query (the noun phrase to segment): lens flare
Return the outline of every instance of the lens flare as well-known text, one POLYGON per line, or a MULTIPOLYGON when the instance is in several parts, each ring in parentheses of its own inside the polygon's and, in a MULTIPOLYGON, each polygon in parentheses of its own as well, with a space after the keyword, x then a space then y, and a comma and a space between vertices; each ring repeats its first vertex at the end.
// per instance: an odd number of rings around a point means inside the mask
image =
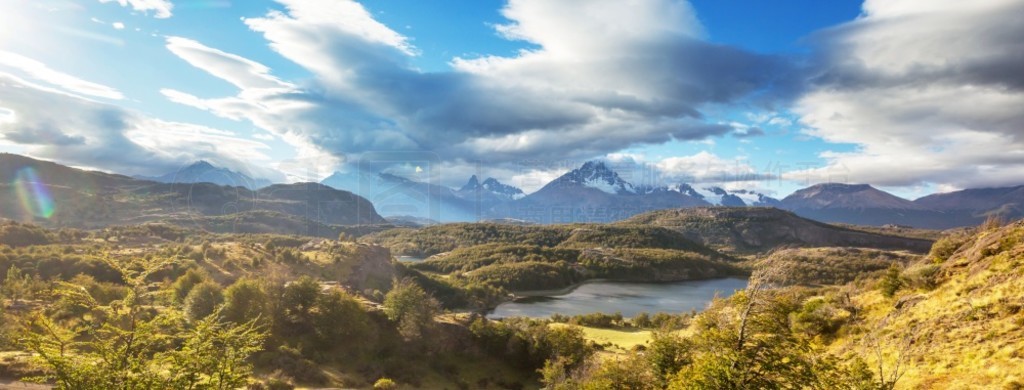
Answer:
POLYGON ((30 167, 26 167, 19 170, 16 175, 13 185, 22 207, 26 212, 36 217, 49 218, 54 214, 55 209, 53 200, 44 183, 40 181, 34 169, 30 167))

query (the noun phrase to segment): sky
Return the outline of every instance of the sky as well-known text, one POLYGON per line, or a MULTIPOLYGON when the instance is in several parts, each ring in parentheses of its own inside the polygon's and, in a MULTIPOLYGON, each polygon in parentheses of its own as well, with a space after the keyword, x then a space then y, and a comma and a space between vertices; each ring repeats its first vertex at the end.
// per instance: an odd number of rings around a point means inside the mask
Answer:
POLYGON ((0 152, 18 153, 79 167, 133 175, 161 175, 201 160, 280 182, 320 180, 334 172, 392 165, 411 176, 428 175, 450 186, 462 185, 470 175, 491 176, 529 191, 592 158, 608 161, 629 180, 650 184, 688 183, 757 190, 780 197, 818 182, 868 183, 911 199, 933 192, 1024 183, 1024 0, 876 0, 858 1, 782 0, 464 0, 412 1, 390 0, 0 0, 0 152))

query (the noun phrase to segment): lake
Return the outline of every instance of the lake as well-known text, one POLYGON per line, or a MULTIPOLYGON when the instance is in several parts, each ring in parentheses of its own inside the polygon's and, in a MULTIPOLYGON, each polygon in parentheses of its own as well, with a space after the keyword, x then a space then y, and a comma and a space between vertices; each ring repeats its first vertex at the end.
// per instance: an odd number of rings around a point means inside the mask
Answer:
POLYGON ((659 283, 647 283, 602 281, 588 282, 580 285, 571 291, 548 294, 535 294, 498 305, 492 313, 488 314, 489 318, 521 317, 546 318, 556 313, 568 316, 600 312, 609 313, 621 312, 625 317, 631 317, 640 312, 655 313, 659 312, 676 313, 688 312, 692 310, 703 310, 716 295, 723 297, 731 295, 735 290, 744 289, 747 285, 747 279, 731 278, 706 280, 659 283))
POLYGON ((420 262, 424 261, 425 259, 421 257, 407 256, 398 256, 396 257, 399 262, 407 262, 411 263, 420 262))

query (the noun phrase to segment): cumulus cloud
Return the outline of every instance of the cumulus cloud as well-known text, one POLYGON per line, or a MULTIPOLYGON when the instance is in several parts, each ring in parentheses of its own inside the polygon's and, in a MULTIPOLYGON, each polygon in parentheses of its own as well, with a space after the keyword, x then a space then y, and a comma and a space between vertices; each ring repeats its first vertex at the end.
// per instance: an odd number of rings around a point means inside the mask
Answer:
POLYGON ((173 3, 168 0, 98 0, 102 3, 109 3, 114 2, 124 7, 129 7, 136 11, 140 11, 146 13, 152 11, 155 18, 163 19, 172 17, 173 3))
POLYGON ((706 42, 692 9, 685 1, 667 0, 622 2, 614 0, 590 1, 511 0, 501 12, 510 22, 496 27, 502 37, 528 42, 536 47, 514 55, 453 59, 451 72, 420 72, 409 61, 419 51, 408 38, 375 20, 363 6, 353 1, 279 0, 285 9, 244 21, 251 29, 262 34, 274 51, 311 72, 313 78, 300 84, 288 84, 272 78, 264 67, 244 58, 185 39, 171 39, 167 47, 189 63, 239 87, 238 95, 226 97, 199 97, 185 91, 164 89, 167 98, 235 120, 248 120, 263 129, 315 148, 342 161, 354 159, 366 151, 424 150, 435 152, 445 161, 485 161, 496 166, 558 153, 564 158, 588 158, 638 144, 655 144, 675 140, 699 140, 735 131, 730 125, 707 122, 701 110, 707 104, 736 102, 776 84, 787 82, 791 68, 785 60, 706 42))
POLYGON ((850 180, 890 186, 908 186, 924 183, 956 188, 1021 184, 1020 172, 1024 172, 1024 89, 1024 25, 1019 17, 1024 14, 1024 0, 983 0, 966 2, 951 0, 869 0, 864 3, 862 18, 822 32, 815 38, 819 52, 816 75, 809 90, 794 104, 800 123, 808 127, 807 134, 831 142, 857 145, 855 152, 826 152, 820 155, 830 163, 826 167, 789 173, 791 178, 824 176, 831 172, 846 172, 850 180))
POLYGON ((713 183, 754 182, 772 179, 772 174, 760 171, 744 158, 735 158, 731 159, 723 158, 707 151, 702 151, 693 155, 672 157, 663 159, 652 164, 658 171, 665 181, 685 183, 713 183))
POLYGON ((237 137, 231 133, 192 124, 159 120, 113 105, 96 101, 67 92, 34 84, 12 75, 0 72, 0 139, 13 145, 32 156, 57 160, 63 163, 127 174, 148 174, 165 173, 192 161, 203 159, 217 162, 234 169, 271 174, 267 170, 256 165, 270 161, 265 152, 270 148, 259 142, 237 137))

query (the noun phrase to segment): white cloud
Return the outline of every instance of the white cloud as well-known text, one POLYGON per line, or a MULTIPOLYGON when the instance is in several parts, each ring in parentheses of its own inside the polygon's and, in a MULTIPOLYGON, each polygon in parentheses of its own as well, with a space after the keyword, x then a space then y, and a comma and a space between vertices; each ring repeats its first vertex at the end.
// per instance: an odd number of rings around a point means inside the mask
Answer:
POLYGON ((4 107, 0 107, 0 124, 10 123, 14 123, 17 119, 16 113, 12 110, 4 107))
POLYGON ((193 124, 160 120, 112 105, 91 100, 58 90, 38 86, 4 73, 0 73, 0 102, 4 102, 0 114, 6 120, 0 120, 0 139, 7 144, 13 144, 24 153, 37 157, 56 160, 69 165, 95 168, 126 174, 161 174, 198 159, 214 160, 233 168, 249 167, 248 171, 272 174, 267 167, 270 160, 266 153, 270 147, 260 142, 236 136, 232 133, 193 124))
POLYGON ((432 151, 446 161, 484 161, 495 166, 558 153, 567 158, 589 158, 633 145, 662 143, 673 140, 702 140, 732 132, 731 126, 706 122, 699 110, 705 105, 739 100, 783 76, 790 69, 784 61, 702 41, 702 29, 687 2, 675 0, 624 2, 608 0, 590 2, 515 0, 501 11, 511 22, 497 27, 505 38, 529 41, 539 47, 508 57, 490 56, 474 59, 454 58, 452 72, 421 73, 409 61, 418 51, 408 38, 375 20, 363 6, 353 1, 279 0, 286 10, 269 12, 265 17, 243 19, 250 28, 262 34, 275 52, 310 71, 314 77, 305 83, 271 88, 264 84, 277 84, 265 67, 242 57, 175 37, 167 47, 192 65, 232 82, 241 89, 236 96, 209 99, 169 88, 162 91, 170 100, 208 111, 225 118, 250 121, 258 127, 342 160, 355 159, 364 151, 432 151))
POLYGON ((30 77, 47 83, 63 89, 69 92, 86 95, 116 100, 124 99, 123 94, 114 88, 81 79, 71 75, 52 69, 42 62, 11 52, 0 50, 0 71, 3 67, 21 72, 30 77))
POLYGON ((766 179, 769 175, 758 171, 744 158, 725 159, 707 151, 702 151, 693 155, 685 156, 669 157, 653 163, 665 181, 681 183, 719 183, 756 181, 766 179))
POLYGON ((270 69, 264 65, 239 56, 211 48, 193 40, 180 37, 171 36, 166 39, 166 48, 190 64, 230 83, 242 89, 255 88, 291 88, 295 86, 284 82, 270 75, 270 69))
POLYGON ((168 18, 172 16, 173 3, 168 0, 98 0, 102 3, 108 3, 115 2, 123 7, 131 7, 133 10, 147 13, 151 11, 153 12, 155 18, 168 18))
POLYGON ((113 22, 111 25, 114 29, 119 30, 123 30, 125 27, 124 23, 120 22, 113 22))
POLYGON ((925 0, 869 0, 864 5, 864 17, 821 34, 817 39, 821 48, 820 72, 810 90, 797 100, 794 109, 809 135, 831 142, 857 145, 856 151, 840 153, 828 152, 821 154, 829 163, 827 167, 792 172, 789 177, 827 177, 841 171, 852 181, 894 186, 910 186, 930 182, 939 186, 968 187, 1021 184, 1024 170, 1024 76, 1024 58, 1019 55, 1024 49, 1024 27, 1018 16, 1024 14, 1024 0, 947 1, 925 0))

